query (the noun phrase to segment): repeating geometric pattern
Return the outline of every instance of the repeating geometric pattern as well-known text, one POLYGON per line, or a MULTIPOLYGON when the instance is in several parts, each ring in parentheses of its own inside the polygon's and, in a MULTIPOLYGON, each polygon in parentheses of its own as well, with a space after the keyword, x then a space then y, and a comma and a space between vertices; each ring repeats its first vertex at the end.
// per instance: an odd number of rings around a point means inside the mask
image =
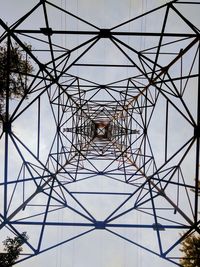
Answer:
MULTIPOLYGON (((24 247, 25 254, 20 257, 19 262, 25 260, 97 230, 102 230, 129 242, 135 250, 135 245, 178 266, 180 255, 179 250, 180 242, 189 234, 195 232, 200 233, 198 206, 200 114, 199 71, 199 28, 183 11, 188 8, 200 8, 199 2, 172 1, 111 28, 101 28, 73 14, 50 1, 40 0, 31 10, 12 25, 8 25, 0 19, 0 42, 7 45, 7 52, 17 43, 34 68, 34 73, 27 75, 27 92, 21 100, 6 99, 6 116, 1 118, 2 122, 0 139, 1 157, 4 166, 1 171, 0 192, 4 196, 1 208, 1 231, 8 230, 17 235, 26 230, 29 238, 24 247), (66 28, 58 28, 57 17, 67 17, 70 22, 66 28), (63 229, 63 236, 56 242, 52 233, 59 227, 63 229), (139 26, 145 18, 148 26, 142 32, 139 26), (60 40, 67 35, 68 42, 65 46, 60 40), (72 24, 79 20, 79 31, 72 24), (146 242, 145 236, 148 232, 150 242, 146 242), (101 79, 106 76, 110 82, 101 79), (138 242, 139 232, 142 237, 138 242), (127 68, 131 74, 127 76, 127 68), (62 212, 62 220, 58 217, 62 212)), ((23 77, 25 73, 17 73, 23 77)), ((13 74, 11 69, 8 77, 13 74)))

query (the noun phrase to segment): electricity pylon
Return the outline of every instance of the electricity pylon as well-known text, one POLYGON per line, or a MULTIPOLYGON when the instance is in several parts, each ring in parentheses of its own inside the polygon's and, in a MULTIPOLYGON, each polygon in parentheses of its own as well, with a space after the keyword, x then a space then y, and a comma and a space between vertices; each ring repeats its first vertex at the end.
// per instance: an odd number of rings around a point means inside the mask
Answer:
MULTIPOLYGON (((5 114, 1 116, 1 147, 4 170, 1 174, 1 192, 3 199, 0 230, 7 229, 17 235, 26 230, 29 238, 26 242, 25 254, 20 256, 20 262, 98 230, 103 230, 132 244, 133 250, 136 246, 179 266, 179 245, 189 234, 195 232, 199 233, 198 196, 199 166, 200 109, 199 52, 199 27, 185 11, 200 9, 199 2, 172 1, 111 28, 101 28, 49 1, 41 0, 32 9, 10 26, 0 19, 1 34, 0 43, 7 46, 8 55, 16 42, 34 68, 34 73, 27 75, 27 89, 23 98, 17 101, 9 99, 9 85, 7 89, 5 114), (58 17, 71 19, 72 23, 60 28, 56 21, 58 17), (63 235, 59 241, 50 236, 56 228, 63 228, 63 235), (116 78, 109 82, 105 81, 102 73, 116 78), (137 26, 146 21, 145 31, 137 26), (151 243, 145 242, 145 236, 148 232, 151 243), (79 22, 79 29, 74 30, 73 23, 79 22), (58 216, 62 212, 62 220, 58 216), (125 234, 124 229, 131 232, 125 234), (139 232, 142 237, 138 239, 139 232), (31 44, 31 48, 25 44, 31 44)), ((11 75, 15 75, 8 66, 8 83, 11 75)), ((23 77, 25 73, 17 73, 23 77)))

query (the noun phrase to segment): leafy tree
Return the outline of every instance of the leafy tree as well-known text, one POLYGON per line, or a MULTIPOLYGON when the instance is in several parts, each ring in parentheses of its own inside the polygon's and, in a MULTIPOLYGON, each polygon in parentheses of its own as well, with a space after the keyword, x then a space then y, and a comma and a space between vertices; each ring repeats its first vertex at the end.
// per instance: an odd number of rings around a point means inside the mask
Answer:
MULTIPOLYGON (((7 86, 9 90, 9 97, 10 99, 23 97, 26 93, 27 89, 27 74, 29 74, 33 71, 33 67, 30 62, 30 60, 26 54, 26 53, 21 50, 20 46, 16 43, 10 46, 9 53, 7 47, 7 43, 3 44, 5 45, 0 46, 0 109, 1 121, 5 111, 5 103, 7 86), (9 87, 8 84, 8 73, 9 75, 9 87)), ((29 50, 32 47, 25 44, 29 50)))
MULTIPOLYGON (((183 241, 182 241, 180 250, 184 255, 184 257, 180 260, 180 264, 184 267, 200 267, 200 235, 198 235, 198 236, 194 233, 190 235, 183 241)), ((198 187, 199 187, 198 192, 199 197, 200 195, 200 182, 199 180, 198 187)), ((193 192, 195 191, 193 190, 192 190, 193 192)))
POLYGON ((200 267, 200 235, 198 236, 197 236, 194 234, 193 234, 189 236, 181 243, 182 246, 180 250, 180 251, 184 253, 184 259, 183 257, 180 261, 180 264, 184 267, 200 267))
POLYGON ((19 236, 17 236, 13 238, 8 237, 7 239, 3 241, 4 247, 4 253, 0 253, 0 267, 5 267, 12 266, 18 258, 20 253, 23 249, 22 246, 27 239, 28 241, 28 237, 25 231, 19 236))

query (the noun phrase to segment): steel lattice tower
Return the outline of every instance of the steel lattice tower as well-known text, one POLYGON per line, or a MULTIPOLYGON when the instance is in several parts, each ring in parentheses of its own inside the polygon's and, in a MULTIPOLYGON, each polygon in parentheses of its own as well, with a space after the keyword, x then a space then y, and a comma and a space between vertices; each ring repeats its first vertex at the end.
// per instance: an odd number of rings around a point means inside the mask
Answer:
MULTIPOLYGON (((19 45, 23 54, 27 57, 35 69, 27 78, 28 89, 25 96, 19 100, 9 100, 9 85, 7 89, 5 115, 1 115, 0 142, 3 167, 1 171, 0 192, 3 197, 0 226, 1 232, 8 231, 18 236, 25 230, 29 236, 24 251, 18 262, 22 261, 99 230, 118 237, 131 244, 133 251, 137 246, 168 261, 170 265, 179 265, 180 255, 179 251, 180 243, 191 233, 199 234, 198 194, 199 166, 200 108, 200 85, 199 70, 200 62, 198 26, 186 16, 185 10, 200 8, 199 2, 183 1, 172 1, 111 28, 101 28, 53 3, 53 1, 41 0, 32 9, 13 24, 8 26, 1 18, 0 23, 0 43, 6 45, 8 56, 15 43, 19 45), (59 28, 55 18, 65 16, 73 21, 65 28, 59 28), (58 228, 64 229, 60 241, 50 236, 58 228), (102 73, 113 78, 109 83, 101 79, 102 73), (146 19, 146 29, 141 30, 140 23, 146 19), (74 20, 79 22, 79 29, 73 29, 74 20), (67 46, 58 40, 68 37, 67 46), (107 48, 106 60, 101 61, 107 48), (146 242, 145 235, 149 235, 150 242, 146 242), (94 79, 87 79, 88 72, 94 79), (127 68, 132 75, 127 76, 127 68), (62 221, 58 215, 62 213, 62 221), (113 50, 113 57, 109 56, 113 50), (31 43, 31 48, 26 45, 31 43)), ((13 74, 8 64, 7 80, 13 74)), ((25 73, 17 73, 22 77, 25 73)))

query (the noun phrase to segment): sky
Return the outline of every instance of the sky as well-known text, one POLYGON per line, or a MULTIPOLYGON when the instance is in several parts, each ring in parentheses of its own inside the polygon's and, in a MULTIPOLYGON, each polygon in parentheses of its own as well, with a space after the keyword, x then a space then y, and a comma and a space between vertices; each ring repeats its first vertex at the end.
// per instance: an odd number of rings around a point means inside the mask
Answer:
MULTIPOLYGON (((45 226, 40 250, 44 251, 53 245, 56 247, 15 265, 20 267, 31 266, 43 266, 47 264, 51 267, 107 267, 154 266, 171 267, 173 264, 156 255, 160 253, 157 236, 161 237, 164 252, 178 239, 182 229, 169 229, 162 231, 139 227, 109 227, 105 230, 82 225, 91 222, 90 217, 102 223, 108 217, 113 224, 151 225, 155 223, 153 215, 147 214, 152 212, 152 205, 156 205, 159 224, 174 224, 188 226, 188 221, 179 212, 175 213, 174 208, 165 198, 157 197, 153 202, 149 201, 140 208, 127 212, 137 201, 148 200, 149 196, 156 196, 157 192, 154 187, 157 178, 167 181, 174 170, 171 184, 164 190, 167 195, 188 218, 192 218, 194 195, 191 190, 185 191, 182 187, 178 189, 173 182, 185 183, 190 187, 194 187, 196 147, 194 143, 189 150, 190 139, 193 135, 193 120, 197 121, 197 77, 188 80, 171 82, 161 83, 158 78, 157 89, 150 85, 147 91, 147 96, 140 94, 138 87, 142 90, 148 85, 148 79, 143 75, 141 79, 133 77, 138 76, 138 69, 133 67, 115 68, 72 66, 60 77, 59 82, 68 94, 60 93, 56 83, 50 83, 56 74, 52 71, 52 53, 43 51, 49 48, 48 37, 43 34, 31 34, 23 35, 18 32, 17 37, 24 43, 31 44, 33 57, 30 61, 34 67, 34 74, 39 73, 39 77, 35 80, 31 76, 28 82, 30 90, 28 98, 19 104, 19 100, 10 100, 10 115, 16 110, 12 127, 14 139, 9 139, 8 170, 9 184, 7 191, 10 201, 8 214, 12 214, 21 204, 33 194, 41 179, 28 179, 32 177, 48 176, 41 181, 41 185, 50 177, 49 172, 53 173, 58 168, 57 179, 54 183, 55 190, 51 192, 52 180, 45 188, 44 192, 36 195, 23 210, 19 211, 12 219, 17 232, 27 231, 29 242, 36 250, 42 225, 31 225, 30 222, 40 222, 44 220, 43 213, 48 202, 50 206, 47 221, 62 223, 81 223, 81 226, 45 226), (115 149, 109 148, 106 153, 101 151, 102 140, 96 141, 97 150, 93 155, 90 149, 84 154, 88 138, 65 131, 74 124, 81 126, 80 113, 76 112, 78 106, 85 108, 86 115, 96 111, 102 104, 106 107, 102 115, 112 122, 111 109, 116 110, 117 120, 113 122, 138 131, 138 133, 118 140, 115 149), (146 179, 145 177, 155 172, 156 167, 160 173, 154 176, 150 192, 146 195, 147 185, 138 193, 127 199, 146 179), (149 142, 144 146, 142 125, 146 115, 149 122, 148 133, 149 142), (168 132, 167 157, 164 148, 166 135, 165 131, 166 109, 168 103, 168 132), (54 141, 57 119, 60 115, 62 137, 54 141), (49 62, 46 69, 51 75, 51 79, 39 70, 36 59, 43 64, 49 62), (127 150, 126 163, 122 157, 113 161, 120 149, 127 150), (40 116, 40 146, 38 151, 38 112, 40 116), (56 155, 58 151, 63 153, 57 160, 65 171, 56 166, 56 155), (122 101, 130 108, 129 113, 122 109, 122 101), (129 83, 127 100, 123 89, 129 83), (77 182, 71 182, 78 167, 77 182), (57 103, 58 99, 65 108, 58 110, 57 103), (145 162, 144 172, 136 171, 145 162), (131 183, 124 183, 125 173, 131 183), (138 101, 132 102, 134 96, 139 94, 138 101), (177 96, 176 88, 180 93, 184 92, 181 98, 177 96), (77 156, 76 151, 77 146, 82 152, 77 156), (147 103, 147 109, 138 108, 147 103), (70 163, 64 163, 66 154, 70 163), (106 167, 107 175, 101 173, 106 167), (16 179, 25 180, 15 184, 16 179), (143 157, 145 147, 147 157, 143 157), (64 208, 64 198, 68 206, 64 208), (181 153, 174 155, 179 148, 181 153), (159 94, 159 85, 163 91, 159 94), (181 169, 175 168, 180 163, 181 169), (82 236, 86 230, 91 231, 82 236), (45 80, 40 78, 44 74, 45 80), (80 90, 76 89, 80 83, 80 90), (100 89, 100 85, 107 86, 100 89), (62 246, 55 246, 61 242, 62 246), (137 175, 139 180, 134 180, 137 175), (152 103, 156 104, 154 109, 152 103)), ((141 14, 168 2, 164 0, 122 0, 50 0, 47 9, 50 27, 55 30, 72 31, 96 31, 95 27, 102 29, 112 28, 141 14), (54 7, 55 5, 93 24, 91 26, 54 7)), ((103 64, 130 65, 133 61, 147 74, 155 59, 156 48, 148 50, 159 43, 159 37, 139 36, 118 36, 118 45, 107 38, 100 39, 75 63, 80 64, 103 64), (137 51, 145 51, 142 64, 135 52, 123 46, 123 42, 137 51), (124 53, 118 48, 123 48, 124 53)), ((88 45, 79 49, 73 49, 94 36, 52 34, 52 42, 57 45, 54 56, 63 59, 68 50, 74 51, 62 62, 57 60, 57 76, 64 65, 68 66, 80 56, 88 45)), ((151 14, 117 27, 112 31, 127 32, 161 32, 166 7, 151 14)), ((0 12, 1 18, 9 27, 39 2, 37 1, 13 0, 1 1, 3 6, 0 12)), ((167 72, 173 78, 197 73, 197 60, 195 56, 198 44, 194 44, 191 50, 185 53, 182 60, 178 60, 167 72)), ((178 42, 162 46, 156 71, 162 71, 161 66, 167 66, 179 53, 181 49, 186 49, 193 39, 182 40, 174 36, 170 41, 179 40, 178 42)), ((194 33, 183 20, 171 9, 165 28, 165 33, 194 33)), ((43 12, 40 7, 18 27, 17 30, 38 29, 46 27, 43 12)), ((176 4, 177 9, 195 26, 199 28, 199 5, 190 5, 176 4)), ((2 164, 0 171, 1 210, 3 215, 4 186, 3 181, 4 172, 2 164)), ((5 139, 4 134, 0 141, 0 159, 4 162, 5 153, 4 148, 5 139)), ((9 227, 2 229, 0 241, 12 234, 9 227)), ((173 257, 180 256, 178 246, 169 255, 173 257)), ((31 248, 24 244, 24 253, 32 253, 31 248)), ((162 43, 169 43, 168 37, 164 37, 162 43)), ((165 181, 157 187, 165 186, 165 181)), ((85 124, 89 123, 84 116, 85 124)), ((4 33, 1 26, 0 34, 4 33)), ((161 74, 162 79, 168 79, 161 74)))

